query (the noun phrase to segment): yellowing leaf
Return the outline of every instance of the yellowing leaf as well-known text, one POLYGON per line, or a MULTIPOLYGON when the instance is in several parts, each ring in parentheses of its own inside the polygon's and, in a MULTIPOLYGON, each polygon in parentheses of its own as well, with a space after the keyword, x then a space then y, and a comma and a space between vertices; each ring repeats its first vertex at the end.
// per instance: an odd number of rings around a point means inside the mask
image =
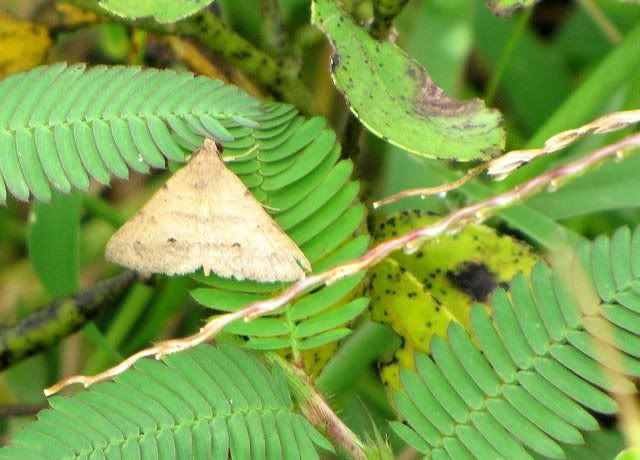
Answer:
MULTIPOLYGON (((509 236, 499 234, 490 227, 479 225, 468 225, 458 234, 440 237, 427 243, 416 253, 408 255, 400 250, 372 269, 368 275, 368 295, 371 299, 370 306, 372 320, 390 324, 403 339, 403 346, 397 351, 392 363, 383 367, 382 374, 385 383, 394 388, 399 388, 398 375, 399 368, 412 368, 415 351, 429 352, 431 339, 435 333, 444 337, 449 322, 453 320, 460 322, 467 330, 470 326, 469 309, 474 302, 487 303, 493 290, 498 287, 508 288, 508 283, 518 272, 529 273, 539 257, 525 244, 509 236)), ((415 211, 404 211, 379 224, 373 236, 378 241, 399 235, 433 221, 434 217, 415 211)))
POLYGON ((345 96, 352 111, 369 130, 383 139, 412 153, 430 158, 454 159, 460 161, 466 161, 490 158, 500 153, 504 146, 504 132, 501 126, 502 120, 499 111, 487 109, 482 101, 478 99, 463 101, 450 98, 434 82, 423 67, 394 44, 375 40, 339 8, 335 0, 313 0, 312 22, 326 33, 334 49, 331 67, 332 76, 337 87, 345 96))
POLYGON ((0 13, 0 78, 3 78, 11 74, 30 69, 43 63, 45 59, 48 50, 51 45, 51 41, 47 29, 26 21, 21 21, 9 15, 0 13))
POLYGON ((413 368, 414 355, 417 349, 428 352, 430 341, 434 334, 444 336, 449 322, 456 319, 451 312, 434 298, 424 284, 394 259, 388 258, 379 263, 370 273, 368 290, 371 297, 371 319, 378 322, 390 324, 393 328, 403 339, 402 345, 396 352, 394 362, 382 368, 382 378, 384 383, 393 387, 399 387, 398 378, 399 367, 413 368))
POLYGON ((94 13, 66 3, 58 3, 55 7, 61 18, 62 23, 67 27, 71 27, 90 24, 98 21, 98 16, 94 13))

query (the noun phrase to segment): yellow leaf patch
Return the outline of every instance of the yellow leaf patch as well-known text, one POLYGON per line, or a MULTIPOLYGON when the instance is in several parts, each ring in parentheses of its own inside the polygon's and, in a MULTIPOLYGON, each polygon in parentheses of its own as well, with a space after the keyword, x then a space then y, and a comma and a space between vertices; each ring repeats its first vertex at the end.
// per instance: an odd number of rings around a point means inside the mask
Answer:
POLYGON ((0 78, 3 78, 11 74, 30 69, 39 65, 45 61, 46 55, 48 50, 51 45, 51 41, 47 28, 25 21, 21 21, 9 15, 0 13, 0 78))
MULTIPOLYGON (((400 367, 413 369, 414 351, 429 352, 431 339, 435 333, 444 337, 449 321, 459 321, 468 331, 470 327, 469 311, 472 304, 478 302, 487 304, 494 289, 498 287, 508 288, 510 280, 520 271, 528 275, 539 257, 528 245, 510 236, 500 235, 492 228, 480 225, 469 225, 457 234, 442 236, 428 242, 412 255, 398 251, 369 271, 367 294, 371 299, 370 308, 372 320, 389 324, 403 338, 403 345, 396 353, 392 362, 382 367, 382 378, 386 385, 392 388, 399 388, 398 373, 400 367)), ((427 225, 435 220, 433 216, 417 211, 405 211, 389 218, 374 229, 374 240, 379 241, 403 234, 413 229, 427 225)))

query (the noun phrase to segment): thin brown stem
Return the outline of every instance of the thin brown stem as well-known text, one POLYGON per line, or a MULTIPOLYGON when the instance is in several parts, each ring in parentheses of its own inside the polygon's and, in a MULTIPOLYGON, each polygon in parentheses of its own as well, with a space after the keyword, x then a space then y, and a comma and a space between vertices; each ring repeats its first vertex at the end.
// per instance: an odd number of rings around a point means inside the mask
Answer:
POLYGON ((371 203, 374 209, 387 205, 405 198, 417 196, 424 198, 435 195, 441 194, 445 194, 460 187, 472 179, 476 177, 483 171, 487 169, 489 165, 488 163, 484 163, 469 170, 460 178, 452 182, 436 186, 425 188, 418 188, 405 190, 371 203))
POLYGON ((499 157, 471 169, 458 180, 434 187, 412 189, 403 191, 377 201, 373 203, 374 209, 384 205, 388 205, 401 199, 413 196, 420 196, 425 197, 441 193, 445 193, 458 188, 463 185, 486 169, 489 175, 494 176, 497 180, 501 180, 520 167, 541 156, 556 152, 563 149, 589 134, 604 134, 623 129, 634 124, 640 123, 640 110, 631 110, 608 114, 578 128, 561 132, 547 140, 542 148, 510 151, 499 157))
POLYGON ((559 151, 574 143, 589 134, 604 134, 620 130, 634 124, 640 123, 640 110, 632 110, 612 113, 603 116, 581 127, 561 132, 553 136, 547 140, 542 148, 538 148, 522 150, 515 150, 507 153, 489 162, 488 174, 503 179, 514 170, 538 157, 559 151))
POLYGON ((48 407, 48 405, 44 403, 40 403, 38 404, 20 404, 4 405, 0 405, 0 419, 12 417, 33 416, 42 410, 48 407))
POLYGON ((353 459, 362 460, 367 459, 364 449, 364 445, 358 437, 334 412, 324 397, 316 388, 310 378, 301 368, 291 365, 278 355, 269 355, 270 360, 275 362, 285 370, 289 385, 300 404, 301 409, 309 422, 329 437, 335 445, 342 447, 353 459))

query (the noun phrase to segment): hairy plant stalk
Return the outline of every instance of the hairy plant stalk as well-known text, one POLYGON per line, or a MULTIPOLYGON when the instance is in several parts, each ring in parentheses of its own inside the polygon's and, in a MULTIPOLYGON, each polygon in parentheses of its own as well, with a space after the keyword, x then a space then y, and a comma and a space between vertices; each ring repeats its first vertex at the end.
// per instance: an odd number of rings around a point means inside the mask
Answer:
POLYGON ((79 383, 87 387, 95 383, 113 378, 127 370, 140 359, 153 356, 158 359, 166 355, 194 347, 211 339, 230 323, 241 318, 248 321, 273 312, 313 289, 324 285, 328 285, 372 267, 394 251, 402 249, 408 252, 414 252, 428 240, 444 234, 458 231, 470 222, 481 223, 499 210, 515 204, 547 188, 556 189, 570 179, 609 159, 622 157, 625 151, 640 147, 640 134, 635 134, 603 148, 594 151, 579 159, 556 168, 516 187, 510 191, 469 206, 462 208, 427 226, 416 229, 398 237, 384 241, 371 249, 361 257, 338 265, 331 269, 315 274, 295 283, 283 292, 272 298, 255 302, 237 311, 221 315, 210 321, 195 334, 185 338, 168 340, 134 354, 116 366, 94 376, 75 376, 67 378, 45 390, 45 395, 49 396, 74 383, 79 383))
POLYGON ((109 305, 113 305, 137 278, 136 272, 126 271, 120 275, 81 291, 75 296, 54 301, 13 325, 0 327, 0 370, 5 369, 25 358, 48 348, 58 342, 63 338, 78 330, 88 321, 109 305))
POLYGON ((229 83, 227 76, 210 61, 191 41, 180 38, 176 36, 168 36, 166 39, 178 59, 186 64, 193 72, 229 83))
POLYGON ((497 180, 501 180, 520 167, 541 156, 556 152, 563 149, 589 134, 604 134, 620 130, 640 122, 640 110, 632 110, 612 113, 601 117, 581 127, 561 132, 547 140, 542 148, 519 150, 514 150, 494 159, 468 170, 466 174, 456 181, 434 187, 405 190, 372 203, 373 209, 390 204, 402 199, 415 196, 425 197, 447 192, 459 188, 486 169, 489 175, 495 176, 497 180))
POLYGON ((278 355, 272 354, 267 357, 284 369, 291 388, 299 401, 301 409, 309 422, 324 433, 337 445, 346 450, 352 459, 365 460, 364 445, 357 436, 333 411, 323 396, 315 387, 303 370, 288 363, 278 355))

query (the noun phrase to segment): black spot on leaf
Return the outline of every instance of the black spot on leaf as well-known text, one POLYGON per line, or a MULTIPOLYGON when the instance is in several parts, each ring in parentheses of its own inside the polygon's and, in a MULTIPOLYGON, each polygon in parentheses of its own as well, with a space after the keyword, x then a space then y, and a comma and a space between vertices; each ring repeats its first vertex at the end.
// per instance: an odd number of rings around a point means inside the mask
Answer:
POLYGON ((332 72, 334 72, 337 68, 340 62, 340 55, 336 53, 334 53, 331 57, 330 67, 332 72))
POLYGON ((489 270, 485 264, 473 261, 465 261, 458 265, 455 271, 449 271, 446 275, 451 283, 470 297, 473 301, 486 302, 490 294, 499 284, 495 273, 489 270))

